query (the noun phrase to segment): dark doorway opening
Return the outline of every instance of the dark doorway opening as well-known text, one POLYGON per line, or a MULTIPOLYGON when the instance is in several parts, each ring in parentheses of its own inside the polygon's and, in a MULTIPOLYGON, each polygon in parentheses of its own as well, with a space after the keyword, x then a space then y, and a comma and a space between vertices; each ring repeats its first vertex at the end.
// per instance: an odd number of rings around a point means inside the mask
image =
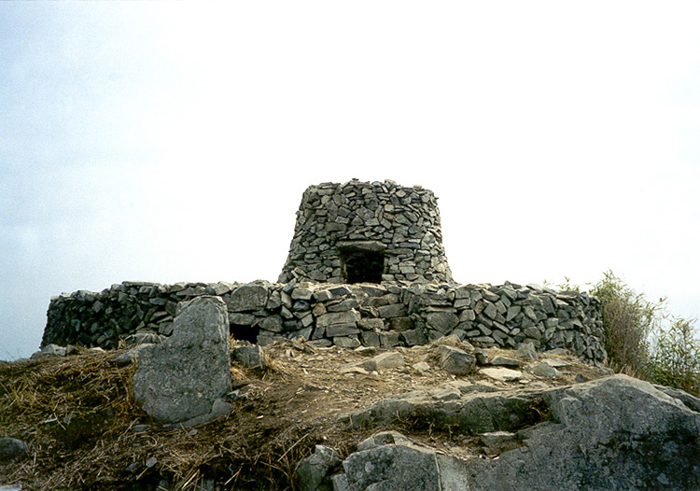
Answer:
POLYGON ((381 283, 384 270, 384 255, 382 251, 370 251, 355 249, 346 249, 341 254, 341 258, 343 262, 346 281, 351 284, 358 283, 381 283))
POLYGON ((252 343, 257 343, 257 339, 259 332, 259 328, 256 326, 244 325, 230 324, 230 334, 237 340, 244 341, 248 341, 252 343))

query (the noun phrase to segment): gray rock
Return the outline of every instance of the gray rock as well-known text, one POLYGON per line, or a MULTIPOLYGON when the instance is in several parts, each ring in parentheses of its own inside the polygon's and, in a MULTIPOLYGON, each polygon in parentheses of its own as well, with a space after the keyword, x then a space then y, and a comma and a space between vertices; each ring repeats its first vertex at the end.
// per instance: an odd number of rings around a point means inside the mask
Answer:
POLYGON ((253 283, 240 286, 233 291, 227 299, 228 310, 232 312, 254 311, 261 310, 265 307, 268 297, 268 289, 266 285, 253 283))
POLYGON ((453 329, 459 324, 459 317, 452 312, 432 312, 426 315, 426 323, 431 327, 439 331, 444 334, 446 334, 453 329))
POLYGON ((369 371, 372 371, 384 369, 399 368, 404 365, 404 358, 398 351, 392 351, 377 355, 371 359, 361 363, 362 367, 369 371))
POLYGON ((498 381, 505 382, 516 381, 522 378, 522 372, 519 371, 501 367, 493 367, 491 368, 484 368, 480 369, 480 373, 498 381))
POLYGON ((333 338, 333 344, 340 347, 345 348, 356 348, 362 345, 361 344, 356 336, 339 336, 333 338))
POLYGON ((405 305, 401 304, 391 304, 378 307, 377 308, 381 317, 387 319, 398 317, 402 317, 406 316, 407 312, 405 305))
POLYGON ((439 345, 435 350, 438 357, 440 366, 448 372, 457 375, 466 375, 472 372, 476 364, 476 357, 460 349, 445 345, 439 345))
POLYGON ((200 296, 186 303, 175 320, 173 335, 166 341, 143 350, 139 354, 139 365, 133 380, 133 390, 136 401, 150 417, 167 422, 178 423, 211 414, 216 401, 224 398, 231 389, 230 380, 230 363, 228 349, 228 320, 226 306, 220 297, 200 296))
POLYGON ((535 349, 533 344, 528 342, 529 343, 521 343, 516 352, 516 356, 528 360, 538 360, 538 355, 535 349))
POLYGON ((360 333, 360 330, 356 326, 356 324, 333 324, 326 327, 326 336, 330 337, 345 336, 356 335, 360 333))
POLYGON ((504 431, 499 431, 495 432, 488 432, 480 435, 480 441, 491 455, 499 454, 505 451, 512 450, 521 446, 523 444, 518 439, 517 434, 512 432, 504 431))
POLYGON ((402 436, 387 435, 358 444, 358 450, 343 461, 348 490, 430 489, 484 491, 502 490, 507 491, 531 490, 540 491, 577 490, 700 490, 700 413, 693 409, 700 407, 700 400, 686 394, 679 399, 647 383, 622 375, 618 375, 577 385, 530 391, 511 390, 485 394, 467 393, 443 402, 425 393, 412 393, 397 399, 381 401, 364 413, 352 415, 348 420, 360 424, 384 424, 390 412, 400 419, 429 414, 439 428, 464 428, 481 434, 481 440, 491 453, 500 453, 498 459, 451 459, 429 448, 416 446, 402 436))
POLYGON ((28 445, 21 440, 13 438, 5 437, 0 439, 0 462, 21 457, 27 454, 29 450, 28 445))
POLYGON ((250 368, 260 368, 264 366, 264 360, 262 348, 256 345, 251 345, 247 346, 235 346, 232 350, 232 356, 234 360, 243 365, 250 368))
POLYGON ((418 445, 396 432, 383 432, 359 444, 358 451, 350 455, 343 463, 345 479, 336 479, 346 486, 339 489, 371 491, 456 491, 464 488, 465 479, 453 470, 460 468, 457 459, 438 453, 434 449, 418 445))
POLYGON ((124 343, 128 346, 132 346, 144 344, 155 344, 160 342, 165 338, 153 332, 137 332, 128 336, 124 339, 124 343))
POLYGON ((421 329, 410 329, 400 333, 400 337, 404 342, 408 346, 413 346, 422 345, 426 342, 424 334, 421 329))
POLYGON ((13 484, 11 485, 0 485, 0 491, 21 491, 22 489, 22 485, 20 484, 13 484))
POLYGON ((499 355, 498 355, 490 359, 489 363, 494 366, 516 367, 520 367, 523 363, 518 360, 499 355))
POLYGON ((316 319, 316 325, 319 327, 326 328, 330 326, 345 325, 356 325, 360 318, 360 314, 355 310, 353 309, 348 311, 340 312, 327 313, 320 316, 316 319))
POLYGON ((534 366, 529 369, 531 373, 538 376, 545 377, 557 377, 561 375, 559 371, 554 367, 545 361, 534 366))
POLYGON ((138 360, 139 353, 143 350, 153 346, 152 344, 139 344, 112 359, 111 362, 117 366, 126 366, 137 362, 138 360))
POLYGON ((331 491, 333 488, 328 476, 329 471, 341 462, 339 453, 333 448, 321 445, 316 445, 313 453, 300 461, 296 469, 297 475, 297 481, 300 491, 331 491))
POLYGON ((36 352, 31 355, 30 359, 35 359, 40 358, 46 356, 66 356, 66 348, 62 346, 59 346, 55 344, 49 344, 44 346, 40 351, 36 352))

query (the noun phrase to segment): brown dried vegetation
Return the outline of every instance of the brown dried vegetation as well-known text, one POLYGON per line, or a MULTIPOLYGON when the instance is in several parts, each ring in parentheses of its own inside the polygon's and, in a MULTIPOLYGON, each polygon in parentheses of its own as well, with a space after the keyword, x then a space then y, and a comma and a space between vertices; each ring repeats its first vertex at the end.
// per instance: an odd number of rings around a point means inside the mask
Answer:
MULTIPOLYGON (((202 479, 214 479, 217 489, 278 490, 295 488, 293 476, 298 461, 309 454, 317 443, 337 447, 344 457, 354 450, 356 444, 382 428, 350 428, 337 422, 337 415, 365 408, 380 399, 409 391, 437 386, 455 377, 434 366, 427 373, 411 370, 411 364, 429 359, 430 347, 398 348, 406 362, 404 368, 368 373, 344 372, 342 368, 365 359, 373 350, 361 352, 336 348, 312 348, 304 344, 289 343, 266 347, 266 367, 257 371, 234 365, 232 371, 233 388, 242 388, 247 395, 235 401, 233 410, 228 417, 194 428, 165 429, 147 418, 134 402, 130 389, 134 367, 117 367, 109 362, 122 351, 98 352, 82 349, 67 357, 46 357, 26 362, 0 363, 0 435, 22 439, 30 445, 30 456, 0 464, 0 484, 21 483, 25 490, 108 490, 155 489, 163 478, 175 484, 174 490, 195 490, 202 479)), ((410 430, 413 438, 444 449, 475 445, 473 435, 433 428, 429 423, 395 421, 392 428, 410 430)), ((577 373, 588 379, 600 376, 601 371, 573 361, 571 370, 567 375, 547 383, 554 385, 570 384, 577 373)), ((508 387, 475 374, 469 378, 508 387)))

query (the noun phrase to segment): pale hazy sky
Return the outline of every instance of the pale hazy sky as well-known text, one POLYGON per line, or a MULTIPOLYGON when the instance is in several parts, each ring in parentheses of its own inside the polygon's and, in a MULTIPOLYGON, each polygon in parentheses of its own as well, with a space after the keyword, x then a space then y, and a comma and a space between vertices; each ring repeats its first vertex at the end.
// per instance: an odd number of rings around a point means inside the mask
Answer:
POLYGON ((652 299, 668 295, 672 313, 688 318, 700 314, 700 265, 696 259, 700 235, 700 16, 699 1, 466 2, 358 1, 256 2, 1 2, 0 11, 0 360, 30 355, 39 346, 50 296, 79 289, 98 291, 128 279, 160 282, 276 280, 287 254, 302 193, 308 185, 329 181, 390 179, 407 186, 422 184, 439 197, 445 248, 455 279, 461 283, 598 281, 609 268, 652 299))

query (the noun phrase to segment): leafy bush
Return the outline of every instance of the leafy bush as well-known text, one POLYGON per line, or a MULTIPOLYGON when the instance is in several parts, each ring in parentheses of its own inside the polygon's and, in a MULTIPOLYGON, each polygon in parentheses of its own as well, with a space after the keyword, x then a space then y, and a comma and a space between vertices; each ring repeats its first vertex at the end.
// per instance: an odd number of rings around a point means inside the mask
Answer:
POLYGON ((685 319, 674 319, 669 328, 660 328, 653 338, 653 347, 648 366, 649 381, 681 389, 695 395, 700 395, 700 339, 696 338, 695 320, 690 321, 685 319))
POLYGON ((665 299, 660 299, 658 303, 648 301, 643 293, 637 293, 611 272, 606 271, 602 280, 595 284, 590 293, 602 301, 602 310, 605 339, 605 347, 609 357, 610 366, 616 371, 626 373, 641 378, 646 378, 648 374, 648 364, 651 352, 648 340, 654 331, 659 328, 663 315, 663 310, 665 299))
MULTIPOLYGON (((666 314, 664 297, 657 302, 649 301, 643 293, 637 293, 610 271, 606 271, 602 280, 591 287, 590 294, 601 300, 606 350, 608 354, 610 367, 616 371, 628 374, 651 382, 678 388, 695 395, 700 395, 700 339, 695 328, 695 321, 672 317, 666 314)), ((579 286, 571 284, 569 278, 565 278, 565 284, 557 285, 559 289, 580 291, 579 286)))

